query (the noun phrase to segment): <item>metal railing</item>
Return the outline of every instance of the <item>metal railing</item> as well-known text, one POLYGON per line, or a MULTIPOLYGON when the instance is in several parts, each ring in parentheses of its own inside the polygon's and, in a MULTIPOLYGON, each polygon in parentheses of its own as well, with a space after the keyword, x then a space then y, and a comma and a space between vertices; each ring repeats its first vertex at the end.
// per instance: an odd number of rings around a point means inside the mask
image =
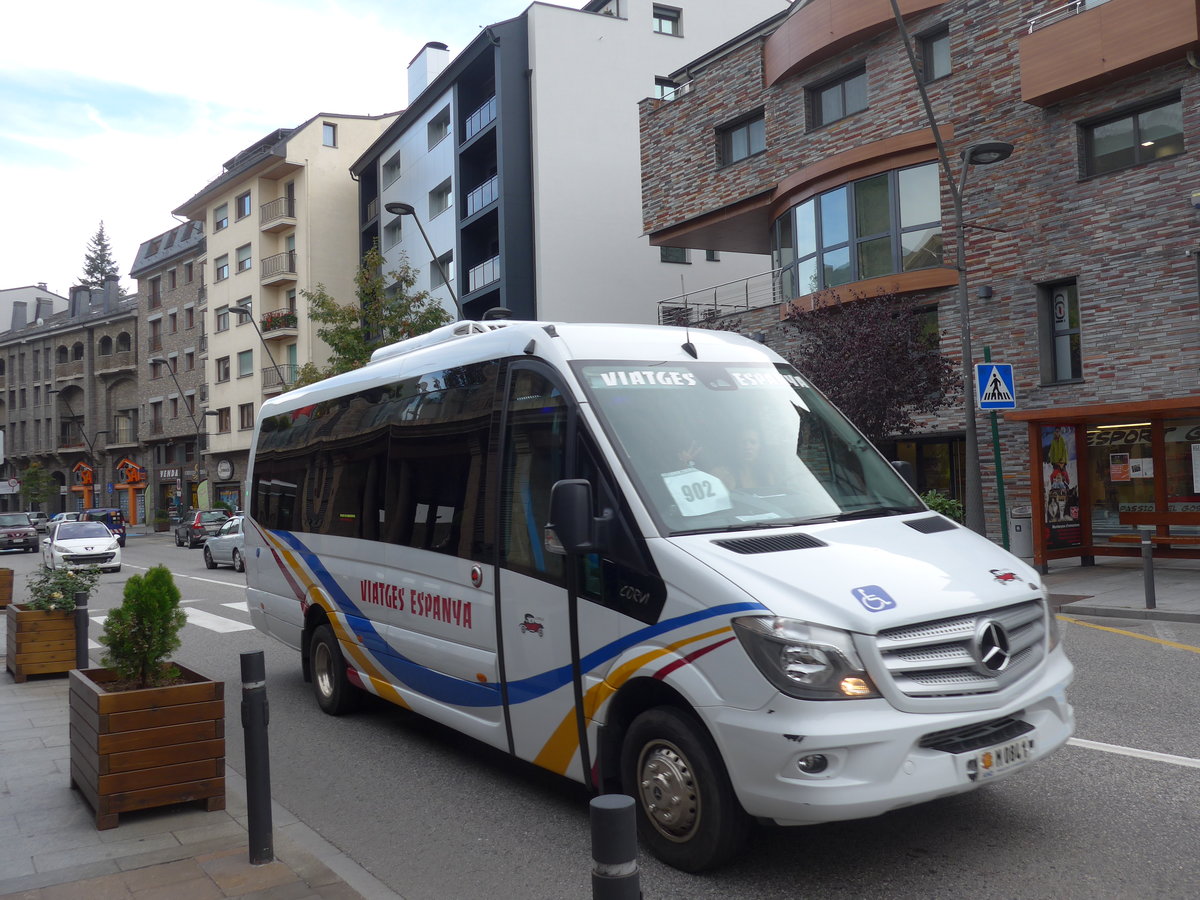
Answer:
POLYGON ((286 307, 265 312, 262 316, 260 322, 261 331, 265 333, 281 329, 296 329, 298 325, 298 317, 295 309, 286 307))
POLYGON ((781 303, 793 298, 784 296, 782 274, 784 269, 775 269, 738 280, 719 284, 658 301, 658 322, 665 325, 698 325, 714 321, 722 316, 781 303))
POLYGON ((368 202, 367 206, 365 219, 368 221, 377 217, 379 213, 379 198, 374 198, 368 202))
POLYGON ((263 390, 269 390, 284 387, 290 387, 295 384, 298 374, 299 364, 279 364, 277 368, 273 366, 262 368, 262 374, 263 390))
POLYGON ((1109 0, 1073 0, 1069 3, 1034 17, 1028 20, 1028 33, 1032 33, 1039 29, 1079 14, 1086 10, 1109 2, 1109 0))
POLYGON ((137 443, 138 439, 136 423, 126 417, 115 421, 109 439, 109 444, 137 443))
POLYGON ((494 175, 470 192, 466 199, 466 216, 468 217, 498 199, 499 187, 498 175, 494 175))
POLYGON ((267 257, 261 261, 261 276, 263 279, 282 274, 296 274, 296 253, 293 249, 267 257))
POLYGON ((496 97, 493 95, 467 117, 464 127, 464 141, 468 140, 481 131, 488 125, 496 119, 497 111, 496 97))
POLYGON ((295 200, 288 197, 282 197, 260 205, 260 225, 266 225, 277 219, 295 217, 295 200))
POLYGON ((472 292, 500 279, 500 257, 497 255, 470 269, 468 275, 468 290, 472 292))

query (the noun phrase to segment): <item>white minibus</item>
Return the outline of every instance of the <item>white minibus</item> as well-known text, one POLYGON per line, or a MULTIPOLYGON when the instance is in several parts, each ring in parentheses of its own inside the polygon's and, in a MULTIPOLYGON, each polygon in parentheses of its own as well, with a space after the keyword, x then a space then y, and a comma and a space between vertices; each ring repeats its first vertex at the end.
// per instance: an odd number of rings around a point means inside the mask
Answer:
POLYGON ((342 715, 367 691, 602 792, 624 792, 636 799, 641 840, 659 858, 689 872, 717 866, 736 854, 755 822, 810 824, 873 816, 1000 780, 1061 746, 1073 732, 1073 714, 1064 694, 1074 672, 1061 646, 1047 591, 1035 570, 979 535, 928 509, 891 464, 796 370, 766 347, 735 334, 692 328, 495 321, 457 323, 376 351, 368 366, 264 401, 256 424, 247 484, 246 560, 249 604, 255 626, 301 652, 302 671, 324 712, 342 715))

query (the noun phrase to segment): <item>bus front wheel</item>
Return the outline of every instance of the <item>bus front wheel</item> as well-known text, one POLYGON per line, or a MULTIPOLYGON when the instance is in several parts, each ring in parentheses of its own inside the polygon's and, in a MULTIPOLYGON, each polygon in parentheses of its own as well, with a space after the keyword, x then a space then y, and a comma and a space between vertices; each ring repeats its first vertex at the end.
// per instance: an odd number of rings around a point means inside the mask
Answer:
POLYGON ((361 691, 350 682, 346 673, 346 665, 336 638, 331 627, 326 623, 315 629, 310 647, 312 681, 318 705, 327 714, 338 716, 349 712, 358 706, 361 699, 361 691))
POLYGON ((751 821, 737 799, 716 746, 702 723, 687 711, 665 706, 644 711, 631 724, 623 741, 621 767, 623 789, 636 800, 638 832, 645 845, 661 860, 682 871, 699 872, 722 865, 738 854, 750 833, 751 821))

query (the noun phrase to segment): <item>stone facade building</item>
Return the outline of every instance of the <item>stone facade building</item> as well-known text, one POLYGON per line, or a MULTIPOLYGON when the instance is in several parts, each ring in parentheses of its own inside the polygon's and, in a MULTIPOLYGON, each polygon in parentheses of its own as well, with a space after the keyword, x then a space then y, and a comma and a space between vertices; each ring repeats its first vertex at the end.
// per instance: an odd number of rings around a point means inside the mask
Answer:
MULTIPOLYGON (((1112 538, 1131 531, 1136 517, 1150 516, 1160 536, 1200 533, 1200 320, 1198 305, 1197 145, 1200 141, 1200 3, 1188 0, 900 0, 904 29, 898 27, 890 0, 806 0, 671 75, 685 86, 674 100, 649 99, 640 105, 644 228, 655 245, 773 253, 776 275, 758 307, 739 318, 778 346, 787 305, 809 309, 816 295, 842 299, 887 292, 914 295, 936 310, 943 352, 962 361, 962 308, 968 309, 972 363, 982 363, 985 346, 995 361, 1013 365, 1017 409, 999 416, 1000 478, 996 475, 986 416, 976 413, 986 528, 994 540, 1009 538, 1004 513, 1013 505, 1031 506, 1034 559, 1136 552, 1112 538), (963 152, 986 144, 1012 155, 993 165, 964 167, 963 152), (944 152, 942 156, 904 42, 906 33, 944 152), (965 291, 960 292, 957 233, 964 233, 965 291)), ((920 488, 965 493, 964 401, 882 450, 916 465, 920 488)), ((1161 553, 1196 552, 1164 541, 1161 553)))

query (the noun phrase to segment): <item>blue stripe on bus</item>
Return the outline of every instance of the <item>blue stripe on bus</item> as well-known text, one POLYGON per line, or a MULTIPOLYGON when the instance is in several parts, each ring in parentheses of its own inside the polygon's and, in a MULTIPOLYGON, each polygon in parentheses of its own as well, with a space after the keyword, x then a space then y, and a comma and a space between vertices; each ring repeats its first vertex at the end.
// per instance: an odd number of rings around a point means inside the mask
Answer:
MULTIPOLYGON (((499 684, 473 682, 440 673, 412 661, 397 652, 377 631, 373 622, 362 615, 351 599, 309 549, 290 531, 271 531, 298 553, 349 621, 349 626, 378 663, 402 685, 437 701, 463 707, 494 707, 502 704, 499 684)), ((707 619, 739 612, 766 611, 760 603, 750 601, 730 604, 686 614, 639 629, 585 655, 581 661, 581 671, 586 672, 611 660, 627 649, 645 640, 707 619)), ((570 683, 573 668, 568 664, 530 677, 508 682, 510 705, 536 700, 570 683)))

